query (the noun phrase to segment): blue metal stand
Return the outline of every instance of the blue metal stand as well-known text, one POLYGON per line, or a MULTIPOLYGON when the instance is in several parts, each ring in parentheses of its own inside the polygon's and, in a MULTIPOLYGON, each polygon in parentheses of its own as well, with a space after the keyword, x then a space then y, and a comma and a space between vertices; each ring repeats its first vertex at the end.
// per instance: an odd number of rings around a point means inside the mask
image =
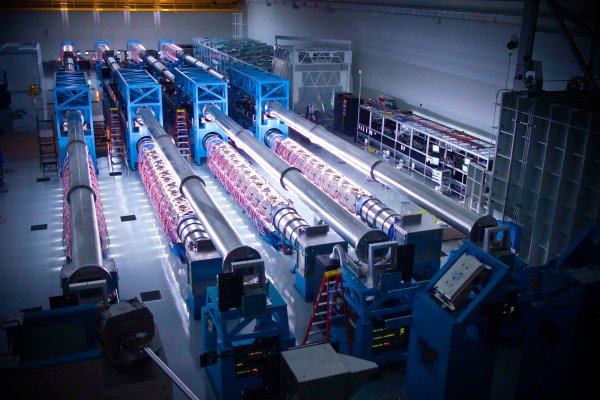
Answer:
MULTIPOLYGON (((351 355, 357 357, 375 362, 380 365, 392 361, 405 363, 408 348, 413 298, 417 290, 423 287, 426 282, 415 282, 407 283, 401 282, 401 272, 394 272, 383 275, 378 288, 369 288, 354 274, 346 267, 342 267, 342 274, 344 281, 345 297, 350 313, 354 328, 354 339, 351 355)), ((346 347, 340 346, 340 351, 345 351, 346 347)))
POLYGON ((241 309, 236 309, 220 312, 218 302, 218 287, 209 287, 206 306, 202 308, 202 353, 215 353, 217 359, 215 363, 206 367, 207 374, 217 398, 222 399, 242 399, 244 391, 256 390, 264 387, 264 381, 270 378, 267 373, 265 363, 270 358, 294 345, 295 339, 289 330, 287 306, 272 284, 267 284, 267 297, 268 301, 265 315, 250 317, 244 317, 241 309))
POLYGON ((91 93, 83 72, 77 71, 72 72, 60 71, 56 73, 55 86, 53 93, 56 126, 56 130, 58 135, 59 153, 59 162, 61 170, 63 166, 66 154, 66 149, 68 142, 68 134, 64 125, 66 112, 72 110, 79 110, 83 114, 84 120, 84 137, 94 164, 95 169, 97 170, 97 165, 95 144, 92 117, 91 93))
POLYGON ((230 102, 229 110, 231 116, 243 126, 254 132, 260 142, 264 143, 264 134, 269 130, 274 128, 279 130, 287 137, 288 127, 281 120, 266 117, 266 102, 275 101, 280 102, 284 107, 289 108, 289 81, 255 67, 247 65, 236 64, 235 66, 230 66, 227 72, 229 76, 231 91, 229 98, 230 102), (239 106, 240 102, 252 106, 254 110, 244 110, 239 106))
POLYGON ((567 398, 576 393, 588 394, 595 389, 598 371, 597 357, 600 352, 597 333, 600 328, 598 313, 600 306, 600 225, 594 225, 587 228, 567 250, 556 260, 550 263, 551 269, 544 273, 540 295, 530 303, 529 307, 521 311, 521 319, 525 324, 522 347, 522 354, 519 377, 515 395, 516 399, 542 398, 547 399, 567 398))
POLYGON ((491 345, 497 333, 493 325, 499 321, 505 298, 505 282, 509 271, 507 266, 471 243, 465 242, 459 250, 451 253, 445 266, 432 278, 423 291, 416 293, 413 304, 413 317, 409 348, 406 382, 406 392, 411 399, 475 399, 488 398, 493 377, 496 349, 491 345))
POLYGON ((204 106, 208 104, 216 104, 223 112, 227 113, 227 84, 206 72, 194 67, 180 67, 173 70, 175 77, 175 83, 179 89, 177 92, 177 100, 179 104, 191 106, 192 112, 188 114, 192 117, 193 126, 190 131, 194 152, 194 160, 197 165, 200 165, 202 159, 207 157, 207 153, 203 146, 202 141, 207 134, 215 132, 219 134, 223 140, 226 140, 226 134, 214 123, 204 119, 203 110, 204 106))
POLYGON ((134 70, 120 69, 114 77, 117 88, 118 96, 119 112, 121 120, 121 125, 125 132, 124 139, 127 157, 127 161, 131 170, 136 170, 138 157, 137 147, 137 143, 141 137, 147 135, 146 129, 141 122, 137 120, 136 113, 139 107, 151 107, 155 115, 161 124, 163 123, 162 110, 162 105, 161 86, 153 77, 144 70, 134 70))

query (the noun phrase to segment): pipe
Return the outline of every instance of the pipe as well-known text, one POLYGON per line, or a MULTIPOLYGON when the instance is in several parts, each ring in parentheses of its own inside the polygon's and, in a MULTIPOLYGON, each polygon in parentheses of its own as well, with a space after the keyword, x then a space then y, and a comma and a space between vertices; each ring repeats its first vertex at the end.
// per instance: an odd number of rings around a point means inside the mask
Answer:
POLYGON ((148 53, 144 52, 142 55, 142 58, 155 69, 160 73, 163 78, 171 82, 175 82, 175 78, 173 74, 169 71, 167 67, 165 66, 159 61, 148 53))
POLYGON ((163 43, 163 53, 168 53, 176 59, 178 59, 187 64, 201 69, 209 73, 215 77, 223 81, 227 82, 228 78, 211 67, 203 63, 192 56, 185 54, 184 50, 178 46, 172 43, 163 43))
POLYGON ((239 148, 243 150, 273 177, 278 180, 283 188, 294 193, 299 197, 320 217, 351 245, 355 248, 357 257, 362 261, 366 261, 368 257, 368 248, 370 243, 382 242, 388 239, 382 231, 370 229, 349 213, 340 205, 325 194, 317 187, 300 173, 298 169, 291 167, 254 138, 253 134, 243 128, 214 105, 206 105, 203 114, 213 121, 228 134, 229 138, 235 142, 239 148))
POLYGON ((95 205, 95 194, 92 186, 88 161, 88 152, 83 131, 83 114, 79 111, 69 111, 66 115, 69 142, 66 148, 69 161, 69 190, 66 198, 71 208, 71 252, 72 262, 75 271, 69 278, 69 283, 75 283, 72 281, 79 281, 79 274, 85 275, 85 271, 92 271, 110 281, 110 275, 103 267, 102 250, 95 205))
POLYGON ((191 208, 188 201, 180 192, 177 186, 177 182, 162 157, 156 149, 154 143, 151 138, 146 136, 138 142, 139 162, 139 172, 146 191, 152 202, 170 247, 181 243, 186 250, 197 250, 202 242, 210 240, 205 230, 191 208))
POLYGON ((473 242, 479 242, 479 227, 494 225, 493 218, 480 216, 440 193, 432 190, 426 185, 416 181, 382 160, 361 150, 352 144, 338 137, 327 130, 286 109, 279 102, 271 102, 266 105, 270 115, 281 120, 301 135, 372 179, 404 193, 415 203, 433 213, 460 231, 468 235, 473 242))
POLYGON ((70 57, 66 57, 64 60, 64 70, 70 72, 75 71, 75 69, 74 60, 70 57))
POLYGON ((113 56, 108 56, 107 58, 106 56, 105 62, 110 68, 113 73, 114 73, 121 69, 120 65, 113 56))
POLYGON ((144 123, 155 143, 157 149, 179 182, 179 189, 185 197, 223 259, 223 268, 225 272, 231 272, 231 262, 260 259, 260 254, 254 249, 243 244, 228 220, 224 216, 219 208, 213 201, 205 189, 203 180, 197 176, 176 147, 172 139, 161 126, 149 107, 138 108, 137 115, 144 123))
POLYGON ((169 378, 183 393, 188 399, 193 400, 200 400, 167 365, 161 360, 159 356, 155 354, 153 350, 150 347, 146 346, 142 348, 146 354, 156 363, 169 378))
POLYGON ((265 143, 276 154, 290 165, 299 169, 305 176, 333 199, 353 214, 360 216, 364 222, 386 233, 392 241, 395 237, 395 223, 401 221, 402 216, 387 206, 369 192, 296 142, 286 137, 277 129, 271 129, 265 135, 265 143))
POLYGON ((308 228, 308 224, 279 192, 263 179, 250 163, 230 145, 224 141, 216 134, 210 134, 202 140, 209 158, 209 166, 211 170, 238 203, 244 210, 263 234, 269 234, 275 229, 284 238, 296 248, 298 247, 298 240, 301 232, 308 228))

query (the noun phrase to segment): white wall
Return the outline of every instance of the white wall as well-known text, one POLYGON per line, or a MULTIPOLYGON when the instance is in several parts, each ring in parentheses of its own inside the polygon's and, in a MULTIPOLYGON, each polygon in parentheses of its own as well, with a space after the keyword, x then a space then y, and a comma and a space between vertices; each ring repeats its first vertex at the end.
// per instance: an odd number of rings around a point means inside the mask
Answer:
POLYGON ((38 12, 0 12, 0 42, 40 42, 43 60, 58 59, 60 41, 73 41, 79 50, 92 49, 94 40, 109 40, 113 49, 124 49, 128 39, 140 39, 148 49, 156 49, 158 39, 171 39, 177 42, 191 44, 193 37, 206 35, 211 36, 230 36, 232 29, 232 14, 224 12, 211 13, 205 12, 162 12, 159 19, 151 12, 131 12, 128 24, 124 12, 101 12, 97 13, 85 11, 57 12, 44 11, 38 12))
MULTIPOLYGON (((247 7, 248 37, 274 44, 274 35, 288 35, 353 40, 354 93, 358 92, 358 69, 362 70, 362 93, 372 96, 383 95, 394 97, 416 110, 454 122, 460 126, 481 133, 490 134, 492 125, 496 92, 505 87, 509 55, 506 45, 513 34, 519 36, 521 26, 515 25, 442 18, 438 25, 435 18, 341 10, 328 11, 322 8, 301 7, 297 9, 282 5, 267 6, 263 3, 249 3, 247 7)), ((545 80, 568 79, 580 73, 561 35, 550 33, 537 33, 534 59, 542 60, 545 80)), ((544 85, 545 90, 563 89, 566 82, 554 83, 549 82, 544 85)), ((516 48, 512 55, 508 86, 511 87, 516 55, 516 48)))

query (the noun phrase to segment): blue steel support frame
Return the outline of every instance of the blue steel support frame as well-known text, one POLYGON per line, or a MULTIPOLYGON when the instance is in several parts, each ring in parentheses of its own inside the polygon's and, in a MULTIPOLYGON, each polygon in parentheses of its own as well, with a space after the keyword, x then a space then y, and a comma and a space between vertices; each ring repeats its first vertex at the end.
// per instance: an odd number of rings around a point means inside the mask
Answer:
POLYGON ((425 289, 416 293, 413 303, 413 316, 406 375, 406 392, 410 398, 443 399, 478 398, 487 398, 492 384, 496 350, 489 342, 494 340, 493 323, 500 318, 502 306, 506 298, 506 282, 509 275, 509 267, 470 242, 465 242, 458 250, 451 252, 446 263, 427 284, 425 289), (485 284, 480 283, 468 295, 465 306, 453 311, 439 303, 433 296, 435 286, 463 255, 472 256, 488 268, 488 276, 485 284))
POLYGON ((280 351, 284 351, 295 344, 295 338, 289 329, 287 310, 287 305, 272 283, 268 282, 267 287, 267 296, 269 300, 265 315, 253 317, 244 317, 241 309, 231 309, 227 311, 219 311, 218 288, 214 286, 207 289, 207 297, 206 304, 202 309, 201 323, 202 327, 202 353, 216 353, 218 357, 216 363, 206 367, 207 374, 217 398, 222 399, 242 399, 243 390, 259 389, 263 387, 262 371, 243 377, 236 377, 236 347, 240 346, 249 345, 262 338, 277 338, 279 343, 280 351), (257 329, 250 329, 254 323, 257 329))
POLYGON ((95 144, 92 117, 91 92, 86 80, 84 72, 80 71, 66 72, 68 71, 58 71, 55 77, 55 86, 53 94, 56 130, 58 136, 60 169, 62 170, 66 153, 66 149, 68 142, 68 134, 64 125, 65 120, 65 116, 68 111, 74 110, 78 110, 82 112, 84 119, 84 137, 94 164, 97 171, 97 165, 95 144))
POLYGON ((148 134, 146 129, 137 119, 136 113, 138 108, 143 107, 151 107, 155 114, 161 125, 163 124, 162 109, 162 90, 160 84, 149 74, 144 70, 135 70, 120 69, 115 76, 115 80, 118 90, 120 115, 122 122, 121 126, 124 131, 124 139, 126 147, 127 157, 127 161, 131 170, 137 170, 138 153, 136 145, 140 138, 148 134))
MULTIPOLYGON (((354 331, 351 355, 375 362, 380 365, 393 361, 406 363, 408 350, 413 298, 416 292, 424 287, 427 281, 405 283, 401 281, 401 272, 394 272, 383 275, 381 285, 377 288, 369 288, 345 265, 342 272, 345 299, 351 312, 350 314, 355 316, 354 323, 354 331)), ((340 345, 340 351, 345 353, 347 346, 340 345)), ((341 341, 345 341, 345 332, 341 332, 341 341)), ((336 340, 339 335, 335 335, 336 340)))
POLYGON ((289 81, 255 67, 241 64, 237 64, 229 68, 228 73, 231 89, 230 96, 230 106, 229 110, 232 117, 242 123, 243 126, 247 126, 255 135, 262 144, 265 134, 269 129, 278 128, 286 137, 288 132, 288 127, 278 119, 270 118, 266 117, 266 104, 271 101, 276 101, 281 103, 284 107, 289 108, 289 81), (254 99, 255 111, 255 117, 253 122, 253 126, 248 126, 250 121, 237 113, 234 106, 235 101, 241 98, 243 94, 251 95, 254 99))
POLYGON ((180 90, 177 91, 179 104, 191 103, 193 110, 192 120, 194 125, 190 131, 192 138, 194 149, 194 160, 197 165, 201 165, 201 159, 207 157, 207 153, 203 146, 202 140, 208 133, 217 132, 225 141, 227 136, 214 122, 206 121, 203 117, 203 110, 205 105, 210 104, 218 105, 226 114, 228 109, 227 97, 227 84, 206 72, 194 67, 182 67, 173 69, 175 77, 175 83, 180 90))

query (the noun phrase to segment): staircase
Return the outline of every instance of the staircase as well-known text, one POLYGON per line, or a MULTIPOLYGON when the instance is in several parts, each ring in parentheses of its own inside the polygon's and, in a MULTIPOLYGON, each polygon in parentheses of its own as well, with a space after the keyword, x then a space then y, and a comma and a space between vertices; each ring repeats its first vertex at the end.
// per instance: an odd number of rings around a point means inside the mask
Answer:
POLYGON ((349 355, 351 351, 351 345, 349 325, 348 308, 344 295, 344 290, 341 271, 339 269, 324 272, 323 279, 315 301, 312 314, 304 337, 303 344, 329 342, 333 324, 339 322, 343 319, 344 326, 346 333, 349 355), (314 340, 309 340, 309 338, 314 338, 314 340))
POLYGON ((176 143, 179 150, 183 157, 184 157, 189 161, 191 158, 190 142, 189 137, 186 118, 186 112, 182 109, 178 109, 176 112, 176 143))
POLYGON ((117 108, 110 108, 109 112, 110 126, 110 157, 111 163, 117 165, 122 164, 125 159, 124 146, 120 120, 118 110, 117 108))

